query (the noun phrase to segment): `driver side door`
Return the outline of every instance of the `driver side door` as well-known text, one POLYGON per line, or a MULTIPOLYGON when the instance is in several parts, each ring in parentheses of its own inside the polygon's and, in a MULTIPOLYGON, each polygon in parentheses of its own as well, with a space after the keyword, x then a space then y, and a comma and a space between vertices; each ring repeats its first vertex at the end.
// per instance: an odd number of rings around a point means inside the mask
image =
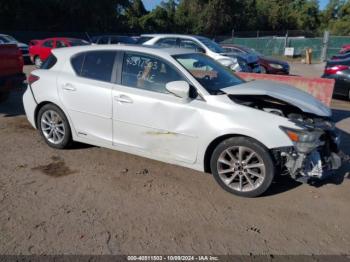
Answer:
POLYGON ((136 151, 160 159, 190 163, 196 162, 198 133, 196 126, 196 122, 199 118, 199 113, 195 105, 202 102, 195 99, 185 103, 181 98, 175 96, 167 91, 166 87, 166 83, 184 79, 181 73, 167 62, 160 58, 141 53, 125 52, 120 58, 121 62, 117 63, 123 66, 119 70, 118 81, 113 90, 113 144, 118 147, 122 147, 128 151, 136 151))

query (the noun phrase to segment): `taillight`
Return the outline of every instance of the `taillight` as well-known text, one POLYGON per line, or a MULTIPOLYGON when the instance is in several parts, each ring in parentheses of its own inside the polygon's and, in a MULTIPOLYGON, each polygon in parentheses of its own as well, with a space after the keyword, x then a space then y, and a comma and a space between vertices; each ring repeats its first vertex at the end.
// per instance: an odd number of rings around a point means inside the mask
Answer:
POLYGON ((40 79, 38 76, 31 74, 30 74, 27 81, 29 85, 33 85, 32 84, 40 79))
POLYGON ((349 69, 349 66, 341 65, 335 65, 337 66, 327 67, 326 66, 325 71, 324 73, 328 75, 335 74, 340 71, 343 71, 349 69))

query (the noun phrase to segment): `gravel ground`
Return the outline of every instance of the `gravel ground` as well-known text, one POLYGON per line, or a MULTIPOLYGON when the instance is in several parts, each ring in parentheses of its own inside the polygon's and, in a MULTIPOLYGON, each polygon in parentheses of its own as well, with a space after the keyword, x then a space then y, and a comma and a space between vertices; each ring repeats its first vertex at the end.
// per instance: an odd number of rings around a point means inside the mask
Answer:
MULTIPOLYGON (((287 178, 276 179, 271 190, 262 197, 254 199, 239 198, 223 191, 210 175, 171 165, 103 148, 78 145, 72 150, 55 150, 48 147, 26 120, 21 101, 21 90, 11 94, 8 100, 0 104, 0 143, 1 147, 0 174, 0 254, 251 254, 350 254, 349 191, 350 185, 348 177, 349 165, 345 165, 339 173, 340 177, 316 186, 302 185, 287 178)), ((343 136, 342 149, 350 154, 350 105, 348 101, 334 100, 332 105, 337 125, 343 136)), ((320 69, 292 64, 292 68, 315 76, 320 69)), ((30 71, 32 67, 26 66, 26 72, 30 71)))

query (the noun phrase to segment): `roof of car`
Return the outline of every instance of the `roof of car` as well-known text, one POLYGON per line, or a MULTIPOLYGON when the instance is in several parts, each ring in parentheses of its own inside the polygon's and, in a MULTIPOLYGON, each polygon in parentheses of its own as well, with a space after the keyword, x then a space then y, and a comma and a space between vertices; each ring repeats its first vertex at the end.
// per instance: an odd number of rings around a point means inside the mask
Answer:
POLYGON ((137 45, 123 44, 112 44, 108 45, 91 45, 81 46, 69 47, 57 49, 52 50, 53 53, 59 55, 66 55, 70 56, 80 52, 94 51, 111 50, 115 50, 141 52, 162 56, 169 56, 176 55, 193 53, 193 51, 188 49, 176 48, 167 48, 148 46, 137 45))
POLYGON ((202 37, 197 35, 193 35, 177 34, 142 34, 141 37, 182 37, 193 38, 197 38, 202 37))

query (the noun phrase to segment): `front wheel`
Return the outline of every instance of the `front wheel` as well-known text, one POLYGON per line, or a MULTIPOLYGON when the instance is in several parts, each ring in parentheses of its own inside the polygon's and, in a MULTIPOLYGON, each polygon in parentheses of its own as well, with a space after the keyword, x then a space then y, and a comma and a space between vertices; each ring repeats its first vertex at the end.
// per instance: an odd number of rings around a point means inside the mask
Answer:
POLYGON ((45 140, 48 145, 54 148, 62 149, 70 146, 72 141, 71 135, 71 131, 68 120, 62 110, 56 106, 52 104, 47 104, 42 107, 39 111, 37 121, 37 125, 39 129, 41 134, 45 140))
POLYGON ((234 137, 223 141, 215 149, 211 158, 211 170, 215 179, 223 189, 233 194, 245 197, 256 197, 264 193, 268 189, 272 182, 274 175, 274 164, 269 152, 265 147, 253 139, 244 137, 234 137))

